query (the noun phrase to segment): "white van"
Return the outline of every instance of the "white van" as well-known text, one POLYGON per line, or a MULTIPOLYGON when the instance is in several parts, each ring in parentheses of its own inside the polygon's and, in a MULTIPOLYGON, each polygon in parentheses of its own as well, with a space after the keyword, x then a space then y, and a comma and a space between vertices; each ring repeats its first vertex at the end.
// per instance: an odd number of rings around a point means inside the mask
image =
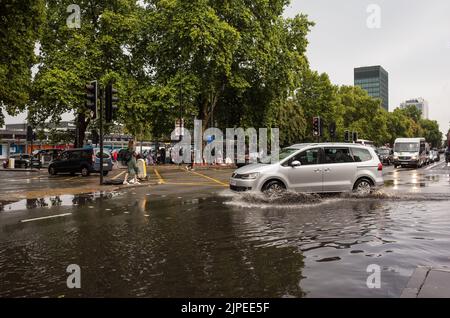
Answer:
POLYGON ((397 168, 398 166, 405 167, 405 166, 417 168, 424 166, 427 162, 427 144, 425 138, 399 138, 395 140, 394 147, 394 167, 397 168))

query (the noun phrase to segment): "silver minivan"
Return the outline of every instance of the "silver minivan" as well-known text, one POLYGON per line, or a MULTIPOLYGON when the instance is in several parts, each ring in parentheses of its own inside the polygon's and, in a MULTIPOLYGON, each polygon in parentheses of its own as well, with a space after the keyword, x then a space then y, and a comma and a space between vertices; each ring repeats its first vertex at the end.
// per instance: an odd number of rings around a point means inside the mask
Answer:
POLYGON ((262 159, 260 163, 248 165, 238 169, 234 172, 230 180, 230 189, 237 192, 250 191, 279 191, 284 189, 308 193, 326 193, 347 192, 370 193, 373 189, 383 186, 384 182, 382 172, 383 166, 373 148, 362 145, 338 143, 318 143, 316 144, 298 144, 281 150, 277 161, 273 162, 270 157, 262 159))

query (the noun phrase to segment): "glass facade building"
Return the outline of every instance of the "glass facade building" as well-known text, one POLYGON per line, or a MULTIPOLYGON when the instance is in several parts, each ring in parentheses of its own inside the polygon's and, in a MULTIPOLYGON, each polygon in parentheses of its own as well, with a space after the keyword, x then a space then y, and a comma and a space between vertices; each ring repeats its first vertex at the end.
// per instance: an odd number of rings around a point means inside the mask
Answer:
POLYGON ((383 67, 379 66, 371 66, 369 67, 362 67, 354 69, 354 85, 362 88, 368 92, 369 96, 376 98, 381 99, 381 106, 389 112, 389 76, 387 71, 383 67))

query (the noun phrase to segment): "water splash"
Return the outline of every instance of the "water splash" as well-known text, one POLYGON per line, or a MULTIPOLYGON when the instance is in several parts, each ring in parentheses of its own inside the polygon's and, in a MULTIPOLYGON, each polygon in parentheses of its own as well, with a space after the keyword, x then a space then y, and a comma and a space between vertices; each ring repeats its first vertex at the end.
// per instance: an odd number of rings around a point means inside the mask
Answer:
POLYGON ((245 208, 260 208, 264 209, 271 208, 297 208, 308 207, 323 204, 333 204, 342 200, 351 201, 358 201, 362 200, 367 201, 405 201, 409 202, 414 201, 446 201, 450 200, 450 195, 446 194, 408 193, 392 193, 381 190, 376 190, 369 194, 347 193, 335 194, 313 194, 290 191, 285 191, 281 193, 273 193, 269 195, 263 193, 253 192, 238 193, 224 192, 220 196, 230 199, 223 204, 245 208))

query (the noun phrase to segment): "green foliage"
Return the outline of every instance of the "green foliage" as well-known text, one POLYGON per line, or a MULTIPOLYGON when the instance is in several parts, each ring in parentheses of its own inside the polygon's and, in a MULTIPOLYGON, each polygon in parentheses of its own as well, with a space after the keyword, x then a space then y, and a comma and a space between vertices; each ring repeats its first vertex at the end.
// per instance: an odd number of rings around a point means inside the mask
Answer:
POLYGON ((31 68, 35 61, 34 48, 40 34, 42 21, 45 13, 44 0, 21 1, 7 0, 0 1, 0 125, 4 124, 4 109, 11 115, 15 115, 24 110, 25 107, 29 100, 29 95, 31 83, 31 68))
POLYGON ((443 135, 439 128, 437 121, 433 120, 422 119, 418 122, 421 127, 423 132, 422 136, 432 145, 432 147, 436 148, 440 147, 442 143, 443 135))
MULTIPOLYGON (((47 1, 47 14, 43 29, 43 34, 40 40, 41 46, 39 58, 40 66, 33 85, 33 102, 29 107, 29 121, 37 127, 47 121, 55 123, 61 120, 61 116, 66 113, 71 113, 77 116, 79 130, 85 131, 90 121, 90 114, 84 105, 84 85, 96 78, 103 87, 110 80, 121 83, 133 79, 133 65, 130 55, 125 48, 131 47, 134 43, 134 32, 139 29, 139 6, 133 0, 107 1, 94 1, 85 0, 77 2, 81 9, 81 29, 69 29, 66 22, 68 14, 65 9, 74 1, 66 0, 59 1, 47 1)), ((122 104, 132 102, 128 96, 133 96, 134 92, 121 90, 122 104)))
POLYGON ((169 85, 180 73, 189 75, 197 85, 190 97, 194 102, 197 118, 202 119, 205 126, 217 121, 220 126, 261 126, 272 120, 267 115, 278 101, 286 98, 289 91, 295 88, 299 81, 301 71, 308 68, 304 53, 307 45, 306 34, 312 24, 303 15, 292 19, 284 19, 282 13, 287 1, 259 1, 245 2, 237 0, 224 2, 201 0, 190 1, 172 0, 170 1, 148 1, 150 13, 146 15, 146 34, 153 34, 146 47, 145 64, 154 66, 155 74, 154 79, 158 85, 169 85))
POLYGON ((84 85, 95 78, 103 88, 111 80, 119 91, 119 110, 117 119, 126 131, 140 138, 168 139, 176 121, 183 116, 187 128, 191 128, 194 118, 202 119, 205 127, 217 124, 220 128, 235 127, 280 127, 281 145, 314 140, 312 136, 312 117, 322 117, 324 135, 322 140, 330 140, 328 126, 335 122, 338 140, 342 140, 345 130, 357 131, 360 138, 369 139, 380 145, 393 142, 397 137, 425 137, 435 146, 442 136, 436 122, 421 119, 421 113, 414 107, 389 113, 380 107, 380 101, 372 98, 359 87, 333 85, 327 75, 311 71, 305 54, 308 44, 307 35, 314 24, 303 14, 290 19, 282 16, 289 0, 222 1, 200 0, 120 0, 76 1, 81 9, 81 29, 69 29, 66 24, 67 15, 66 8, 73 0, 34 0, 26 4, 10 0, 0 2, 0 62, 0 106, 13 115, 28 106, 29 120, 36 128, 58 123, 64 113, 71 113, 77 117, 78 140, 82 140, 86 130, 99 124, 91 122, 89 110, 84 106, 84 85), (31 86, 31 67, 35 61, 33 51, 37 39, 40 43, 38 72, 31 86))

